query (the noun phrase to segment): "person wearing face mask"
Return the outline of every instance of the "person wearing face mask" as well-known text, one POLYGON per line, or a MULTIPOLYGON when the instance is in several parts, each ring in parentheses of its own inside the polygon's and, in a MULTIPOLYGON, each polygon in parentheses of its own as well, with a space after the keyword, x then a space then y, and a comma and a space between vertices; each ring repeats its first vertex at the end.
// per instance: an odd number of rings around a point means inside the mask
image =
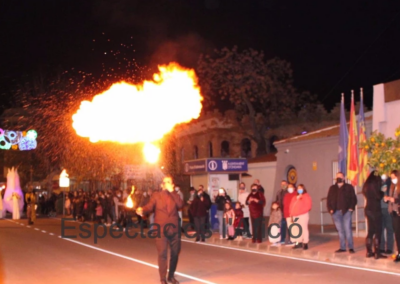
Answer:
POLYGON ((399 171, 395 170, 391 172, 391 183, 389 195, 383 199, 388 202, 388 210, 392 217, 393 226, 397 248, 398 249, 397 254, 394 260, 396 262, 400 262, 400 209, 400 187, 398 184, 398 182, 400 175, 399 171))
MULTIPOLYGON (((287 194, 288 183, 286 180, 282 180, 281 183, 281 188, 277 194, 275 202, 277 202, 283 213, 284 209, 285 211, 284 201, 283 203, 286 194, 287 194)), ((288 230, 288 226, 285 218, 283 217, 280 224, 281 228, 281 238, 280 242, 281 244, 285 244, 288 230)))
POLYGON ((312 201, 310 195, 308 194, 304 185, 300 184, 297 188, 297 195, 292 198, 290 205, 290 216, 293 222, 299 224, 302 230, 301 235, 299 230, 296 231, 297 226, 293 226, 293 230, 290 232, 292 236, 291 237, 292 242, 295 242, 293 249, 302 248, 306 251, 308 249, 309 235, 308 225, 309 221, 309 212, 312 207, 312 201))
POLYGON ((387 177, 384 173, 381 177, 383 182, 382 189, 383 195, 384 195, 381 201, 382 223, 382 229, 380 249, 381 253, 389 254, 389 255, 393 253, 394 237, 394 233, 393 229, 392 218, 388 210, 388 202, 385 202, 384 198, 389 196, 389 190, 391 183, 391 179, 387 177), (386 230, 386 234, 385 233, 386 230), (386 235, 386 239, 385 238, 386 235))
POLYGON ((217 205, 217 216, 219 224, 219 229, 220 239, 226 237, 226 231, 224 235, 223 227, 224 217, 223 219, 225 207, 225 203, 229 202, 230 203, 231 203, 231 199, 228 194, 227 196, 225 189, 220 187, 218 195, 215 198, 215 202, 217 205))
POLYGON ((120 209, 119 211, 121 200, 122 202, 122 194, 121 190, 116 190, 116 192, 114 194, 113 199, 115 206, 114 208, 115 212, 115 216, 114 220, 116 221, 119 220, 119 215, 120 209))
POLYGON ((354 245, 352 231, 352 214, 355 209, 357 203, 357 199, 354 187, 350 184, 345 183, 345 178, 343 172, 338 172, 336 176, 336 183, 329 188, 327 199, 327 207, 328 211, 332 216, 337 230, 339 234, 340 246, 339 250, 334 251, 337 253, 346 252, 346 241, 350 253, 354 253, 354 245))
MULTIPOLYGON (((286 223, 286 228, 289 228, 292 224, 292 220, 290 216, 290 204, 293 198, 293 197, 297 196, 297 192, 295 188, 295 185, 291 184, 288 184, 287 193, 284 197, 283 204, 284 210, 282 210, 283 214, 283 218, 286 220, 285 225, 286 223)), ((286 245, 290 246, 293 245, 289 237, 288 243, 287 241, 286 245)), ((289 236, 288 231, 289 230, 286 230, 285 234, 287 233, 289 236)), ((282 227, 281 226, 281 235, 283 231, 282 227)))
POLYGON ((362 189, 363 194, 366 198, 365 215, 367 220, 368 228, 368 233, 366 239, 366 251, 367 249, 366 257, 368 258, 374 256, 375 259, 382 258, 386 258, 386 256, 381 255, 380 250, 380 242, 382 231, 382 222, 381 201, 383 197, 382 186, 382 180, 376 171, 372 171, 365 182, 362 189), (374 252, 372 252, 372 244, 374 247, 374 252))
POLYGON ((242 220, 243 224, 244 231, 243 232, 243 238, 250 238, 252 237, 250 232, 251 230, 249 219, 250 215, 249 208, 246 204, 247 197, 248 197, 250 192, 246 191, 246 187, 244 182, 239 183, 239 195, 238 200, 242 206, 243 216, 242 220))
POLYGON ((271 211, 270 216, 268 227, 270 231, 269 238, 269 242, 274 246, 280 245, 280 236, 278 239, 277 237, 281 230, 275 225, 277 224, 279 225, 282 219, 282 212, 279 207, 279 205, 277 202, 273 202, 271 207, 271 211))
POLYGON ((258 191, 258 184, 252 184, 251 189, 251 194, 247 197, 246 204, 249 206, 250 216, 251 219, 253 232, 252 233, 252 243, 262 243, 262 237, 263 229, 262 231, 263 221, 263 209, 266 203, 265 197, 262 193, 258 191))
POLYGON ((199 191, 198 189, 197 195, 194 199, 189 209, 194 217, 194 221, 196 233, 196 242, 202 241, 204 243, 205 239, 206 219, 208 215, 207 211, 210 209, 211 205, 211 200, 208 194, 204 192, 203 187, 199 185, 199 191))

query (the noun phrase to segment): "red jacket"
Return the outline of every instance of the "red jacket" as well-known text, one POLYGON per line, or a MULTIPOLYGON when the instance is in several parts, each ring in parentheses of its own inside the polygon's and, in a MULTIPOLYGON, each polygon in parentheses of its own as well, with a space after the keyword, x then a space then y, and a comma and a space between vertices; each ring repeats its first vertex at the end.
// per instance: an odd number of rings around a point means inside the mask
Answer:
POLYGON ((293 197, 297 195, 297 192, 295 191, 292 193, 286 193, 283 200, 283 209, 284 209, 283 213, 283 217, 286 218, 290 217, 290 205, 293 198, 293 197))
POLYGON ((246 204, 249 206, 250 216, 252 218, 258 218, 263 216, 263 207, 265 206, 266 202, 266 201, 264 196, 265 195, 258 191, 255 193, 250 193, 247 198, 246 200, 246 204), (258 202, 253 201, 249 203, 249 199, 252 198, 258 199, 258 202))
POLYGON ((312 201, 310 195, 307 193, 303 193, 305 194, 295 196, 292 198, 290 206, 290 216, 298 216, 306 213, 310 211, 312 206, 312 201))
POLYGON ((234 227, 236 228, 240 227, 238 228, 243 228, 243 222, 241 222, 241 221, 243 217, 243 213, 242 209, 234 209, 235 213, 234 227))

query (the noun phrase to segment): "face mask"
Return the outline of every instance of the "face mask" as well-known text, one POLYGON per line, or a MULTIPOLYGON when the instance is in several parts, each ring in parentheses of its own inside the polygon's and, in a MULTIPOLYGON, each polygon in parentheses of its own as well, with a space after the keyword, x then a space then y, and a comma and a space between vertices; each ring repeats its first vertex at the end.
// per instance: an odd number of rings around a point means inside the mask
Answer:
POLYGON ((244 187, 240 187, 240 190, 245 190, 245 188, 244 187))
POLYGON ((392 179, 392 183, 396 185, 397 185, 398 179, 396 178, 394 179, 392 179))
POLYGON ((336 179, 337 183, 343 183, 343 179, 342 178, 338 178, 336 179))
POLYGON ((144 196, 148 196, 147 195, 146 191, 145 193, 143 193, 144 196))
POLYGON ((296 191, 300 194, 301 194, 305 191, 303 189, 299 189, 296 191))
POLYGON ((119 195, 118 193, 117 197, 121 197, 120 193, 119 195))
POLYGON ((289 193, 293 193, 294 192, 294 188, 293 187, 289 187, 288 190, 289 193))
POLYGON ((175 187, 175 190, 178 191, 179 189, 179 187, 175 187))
POLYGON ((252 189, 252 193, 256 193, 257 191, 257 189, 252 189))
POLYGON ((384 175, 381 175, 381 179, 384 181, 386 181, 387 177, 386 174, 382 174, 384 175))

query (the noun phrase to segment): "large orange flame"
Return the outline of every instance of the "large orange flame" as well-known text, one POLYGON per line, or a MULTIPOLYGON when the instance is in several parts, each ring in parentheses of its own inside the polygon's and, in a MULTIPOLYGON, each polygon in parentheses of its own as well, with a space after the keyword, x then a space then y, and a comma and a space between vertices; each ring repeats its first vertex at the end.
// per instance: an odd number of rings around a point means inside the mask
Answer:
POLYGON ((132 85, 125 82, 120 82, 112 85, 110 89, 101 94, 95 96, 91 102, 83 101, 77 113, 73 115, 73 126, 78 135, 89 138, 91 142, 104 141, 110 141, 124 143, 136 143, 140 142, 147 143, 157 141, 173 129, 176 124, 189 122, 199 117, 202 106, 201 101, 203 100, 194 70, 184 69, 174 62, 167 65, 159 66, 159 73, 153 75, 153 81, 145 81, 139 85, 132 85))

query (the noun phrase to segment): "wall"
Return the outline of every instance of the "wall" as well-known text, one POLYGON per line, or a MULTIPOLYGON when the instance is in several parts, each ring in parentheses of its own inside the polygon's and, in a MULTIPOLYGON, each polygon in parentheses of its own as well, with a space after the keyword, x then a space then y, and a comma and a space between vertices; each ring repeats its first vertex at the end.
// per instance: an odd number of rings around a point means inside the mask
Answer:
POLYGON ((275 200, 274 189, 275 183, 277 162, 262 162, 258 163, 248 163, 248 173, 252 177, 245 177, 241 179, 246 185, 246 189, 249 190, 251 185, 255 179, 259 179, 261 184, 265 191, 266 205, 264 209, 264 216, 270 216, 270 209, 272 201, 275 200))
POLYGON ((207 174, 204 174, 200 175, 195 175, 191 176, 191 180, 190 184, 197 190, 199 186, 199 185, 203 185, 205 190, 208 194, 209 193, 207 189, 208 189, 208 176, 207 174))
MULTIPOLYGON (((229 175, 227 174, 210 174, 209 177, 209 181, 208 185, 210 190, 213 185, 215 189, 216 188, 219 187, 223 187, 231 198, 232 200, 237 201, 239 181, 235 180, 229 180, 229 175)), ((218 193, 214 191, 210 194, 211 196, 212 201, 214 202, 215 198, 213 197, 218 193)))
MULTIPOLYGON (((389 88, 385 88, 385 84, 374 85, 373 106, 373 130, 383 133, 386 137, 390 137, 394 138, 396 128, 400 126, 400 100, 392 100, 388 102, 388 98, 387 98, 390 94, 384 92, 389 88)), ((400 89, 399 87, 397 93, 400 93, 400 89)), ((391 89, 391 93, 395 92, 391 89)), ((393 97, 393 94, 390 95, 393 97)))
POLYGON ((338 136, 331 137, 292 143, 288 143, 276 144, 277 149, 278 147, 276 174, 275 180, 274 195, 280 190, 280 184, 283 179, 286 179, 286 174, 288 166, 294 166, 297 171, 297 184, 304 184, 312 199, 313 205, 310 214, 310 224, 320 224, 320 203, 321 199, 327 196, 328 190, 332 184, 333 168, 333 162, 338 160, 338 136), (313 170, 313 162, 316 162, 317 166, 316 170, 313 170), (289 153, 285 153, 288 149, 289 153))

